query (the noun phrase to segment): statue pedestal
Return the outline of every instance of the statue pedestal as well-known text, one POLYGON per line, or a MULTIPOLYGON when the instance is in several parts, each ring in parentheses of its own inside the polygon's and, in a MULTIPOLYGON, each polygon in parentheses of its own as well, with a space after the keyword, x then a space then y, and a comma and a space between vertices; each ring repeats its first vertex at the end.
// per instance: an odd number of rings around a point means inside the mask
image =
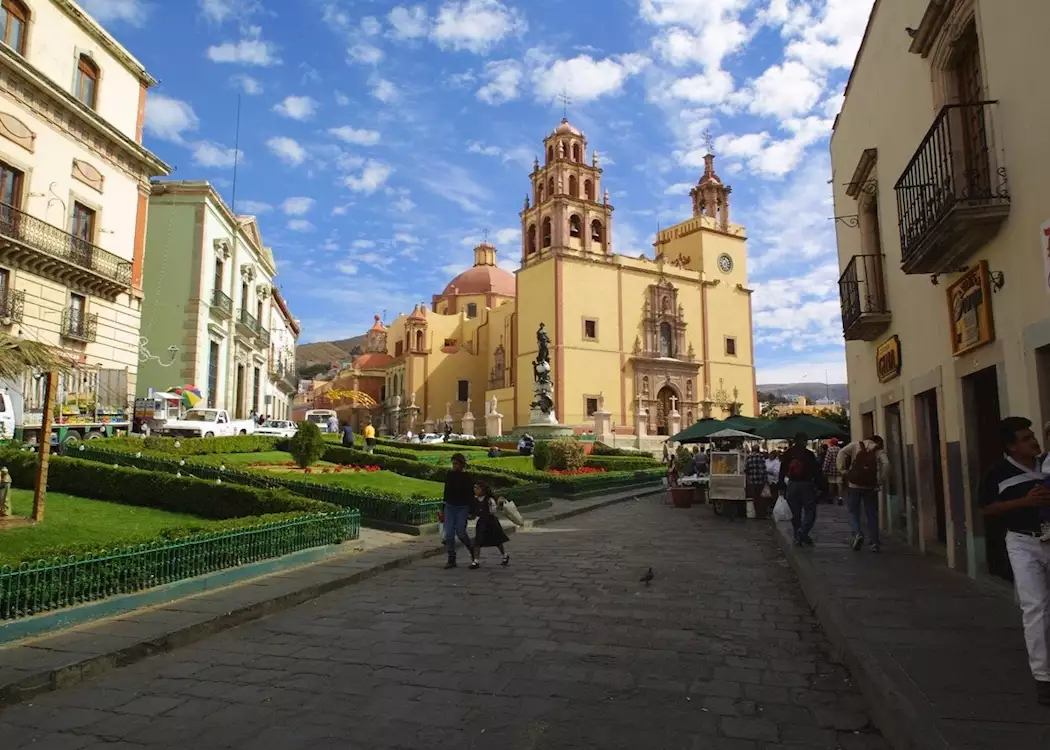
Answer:
POLYGON ((495 411, 489 411, 485 417, 485 429, 487 438, 498 437, 502 435, 503 423, 503 415, 495 411))
POLYGON ((644 407, 638 409, 636 416, 636 436, 641 440, 647 436, 647 411, 644 407))
POLYGON ((415 432, 416 424, 420 410, 420 408, 416 406, 408 406, 403 411, 405 415, 406 429, 407 432, 415 432))
POLYGON ((527 433, 537 440, 545 440, 570 437, 575 433, 572 428, 558 423, 553 403, 553 384, 548 380, 544 382, 537 382, 534 388, 534 404, 530 412, 530 417, 528 425, 515 428, 512 434, 518 436, 527 433), (538 404, 543 403, 549 405, 549 410, 545 412, 538 404))
POLYGON ((682 431, 681 416, 677 410, 672 410, 668 416, 669 420, 669 435, 672 436, 677 434, 682 431))
POLYGON ((612 433, 611 422, 611 413, 602 409, 600 409, 593 414, 594 422, 594 432, 597 439, 606 442, 605 438, 610 437, 612 433))
POLYGON ((470 437, 474 437, 475 418, 471 412, 467 411, 461 419, 461 424, 462 434, 470 437))
POLYGON ((423 429, 424 433, 434 433, 435 422, 431 419, 427 419, 423 424, 423 429))

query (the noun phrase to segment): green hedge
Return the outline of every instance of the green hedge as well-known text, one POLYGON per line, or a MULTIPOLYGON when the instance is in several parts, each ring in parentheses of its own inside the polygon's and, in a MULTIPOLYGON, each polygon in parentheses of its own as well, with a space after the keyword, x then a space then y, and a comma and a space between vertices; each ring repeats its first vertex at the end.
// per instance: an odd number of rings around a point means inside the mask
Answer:
POLYGON ((186 456, 198 455, 266 452, 278 450, 278 444, 287 444, 287 437, 245 435, 237 436, 209 438, 129 437, 106 438, 96 441, 92 441, 92 445, 107 449, 134 453, 148 450, 161 451, 169 454, 186 456))
POLYGON ((650 456, 618 456, 592 455, 585 459, 584 466, 594 468, 603 468, 607 471, 629 471, 661 467, 661 462, 650 456))
MULTIPOLYGON (((443 483, 452 466, 447 462, 437 464, 375 453, 371 455, 363 451, 334 446, 327 449, 322 460, 338 464, 374 465, 401 475, 443 483)), ((510 472, 477 466, 471 466, 468 458, 468 471, 474 476, 485 479, 495 488, 520 485, 532 481, 536 481, 536 476, 516 476, 510 472)))
POLYGON ((637 457, 641 454, 637 451, 615 448, 599 441, 595 441, 590 456, 614 456, 637 457))

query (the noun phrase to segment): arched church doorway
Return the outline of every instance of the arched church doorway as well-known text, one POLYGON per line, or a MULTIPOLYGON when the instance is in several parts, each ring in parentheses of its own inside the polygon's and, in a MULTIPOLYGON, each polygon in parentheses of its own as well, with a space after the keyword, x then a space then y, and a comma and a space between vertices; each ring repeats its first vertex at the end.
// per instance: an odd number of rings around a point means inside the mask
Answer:
POLYGON ((667 384, 657 393, 657 435, 669 435, 670 419, 670 413, 676 408, 677 396, 673 388, 667 384))

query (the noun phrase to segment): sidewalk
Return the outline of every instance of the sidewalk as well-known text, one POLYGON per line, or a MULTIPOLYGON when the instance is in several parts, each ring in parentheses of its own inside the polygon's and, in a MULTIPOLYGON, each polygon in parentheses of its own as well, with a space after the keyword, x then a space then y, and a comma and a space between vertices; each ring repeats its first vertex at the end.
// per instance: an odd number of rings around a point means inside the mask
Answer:
POLYGON ((815 548, 794 548, 789 523, 777 523, 776 536, 835 650, 868 700, 875 723, 896 750, 1043 750, 1050 746, 1050 708, 1037 705, 1020 624, 1020 612, 1009 593, 967 578, 893 540, 885 540, 880 554, 852 551, 847 544, 850 535, 844 508, 820 505, 814 534, 815 548))
MULTIPOLYGON (((174 601, 0 647, 0 709, 48 691, 72 686, 115 668, 130 664, 157 653, 174 650, 250 621, 284 610, 329 592, 358 583, 379 573, 443 553, 438 537, 431 535, 411 537, 392 543, 346 545, 347 550, 324 560, 174 601)), ((554 499, 550 507, 525 515, 525 528, 544 525, 663 490, 658 486, 575 501, 554 499)), ((518 530, 508 522, 503 525, 509 534, 518 530)))

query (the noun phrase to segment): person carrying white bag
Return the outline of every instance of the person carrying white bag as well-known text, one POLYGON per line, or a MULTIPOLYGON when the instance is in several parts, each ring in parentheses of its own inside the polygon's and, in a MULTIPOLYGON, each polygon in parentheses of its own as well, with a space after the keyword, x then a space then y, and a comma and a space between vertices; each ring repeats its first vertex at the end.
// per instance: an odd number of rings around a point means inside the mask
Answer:
POLYGON ((524 520, 514 501, 506 499, 505 497, 500 497, 497 502, 500 510, 504 516, 518 527, 524 527, 524 520))
POLYGON ((780 495, 775 504, 773 510, 773 517, 775 521, 779 522, 792 520, 792 511, 784 495, 780 495))

